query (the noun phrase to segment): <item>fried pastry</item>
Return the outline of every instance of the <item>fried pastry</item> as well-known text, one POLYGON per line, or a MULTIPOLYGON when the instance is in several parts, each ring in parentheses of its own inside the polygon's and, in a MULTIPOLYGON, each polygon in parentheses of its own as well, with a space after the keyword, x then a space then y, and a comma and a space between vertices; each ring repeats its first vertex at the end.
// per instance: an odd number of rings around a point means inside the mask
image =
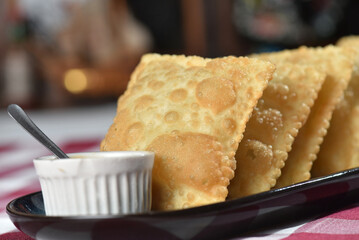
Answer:
POLYGON ((310 172, 313 162, 316 158, 318 152, 323 139, 327 132, 333 112, 349 82, 351 76, 353 64, 351 53, 340 48, 331 45, 323 48, 313 48, 301 47, 295 50, 289 50, 277 53, 267 54, 262 58, 266 59, 281 60, 295 64, 299 64, 312 66, 326 73, 326 78, 324 82, 307 120, 303 127, 299 130, 298 134, 294 141, 291 152, 290 151, 284 167, 282 168, 282 172, 275 186, 276 188, 285 186, 310 179, 310 172))
POLYGON ((349 50, 355 54, 354 63, 354 70, 348 87, 345 91, 343 97, 333 113, 333 117, 331 121, 330 127, 319 152, 317 160, 314 162, 312 170, 312 176, 315 177, 322 176, 359 166, 359 36, 349 36, 340 39, 337 44, 339 46, 349 50))
POLYGON ((237 167, 235 171, 235 177, 231 180, 229 188, 229 198, 235 198, 249 195, 264 191, 270 190, 275 184, 287 157, 299 128, 303 125, 307 118, 312 107, 326 75, 322 72, 310 66, 296 65, 275 60, 276 68, 272 81, 268 85, 254 110, 245 130, 243 139, 239 145, 236 155, 237 167))
POLYGON ((101 144, 101 150, 105 151, 120 150, 147 150, 155 152, 155 159, 152 182, 153 194, 152 206, 154 210, 172 210, 224 201, 228 194, 227 186, 234 175, 235 163, 235 153, 242 138, 245 126, 253 109, 263 92, 275 69, 274 65, 264 61, 242 57, 238 58, 230 57, 215 59, 205 59, 198 57, 192 57, 149 54, 144 56, 132 76, 127 91, 119 98, 117 113, 113 123, 101 144))

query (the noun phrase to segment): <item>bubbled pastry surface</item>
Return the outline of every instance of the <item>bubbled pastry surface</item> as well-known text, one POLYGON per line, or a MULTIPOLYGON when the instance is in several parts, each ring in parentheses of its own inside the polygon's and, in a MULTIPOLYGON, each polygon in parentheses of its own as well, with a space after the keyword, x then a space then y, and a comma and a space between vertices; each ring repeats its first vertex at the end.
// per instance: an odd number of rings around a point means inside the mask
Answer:
POLYGON ((283 61, 275 61, 276 67, 276 71, 272 80, 264 91, 263 95, 259 100, 246 127, 244 137, 239 146, 236 156, 237 167, 235 171, 235 177, 231 181, 229 188, 229 198, 236 198, 270 190, 276 183, 281 174, 281 170, 285 164, 295 138, 310 114, 310 110, 313 105, 326 76, 323 72, 316 69, 311 66, 306 66, 293 64, 283 61))
POLYGON ((132 75, 127 90, 119 99, 116 117, 101 145, 101 150, 105 151, 124 150, 147 150, 155 152, 155 161, 153 173, 153 210, 167 210, 178 209, 212 203, 226 200, 228 192, 227 187, 234 175, 235 163, 234 157, 249 117, 275 69, 271 63, 255 59, 230 57, 214 59, 205 59, 198 57, 193 57, 147 54, 142 59, 132 75))

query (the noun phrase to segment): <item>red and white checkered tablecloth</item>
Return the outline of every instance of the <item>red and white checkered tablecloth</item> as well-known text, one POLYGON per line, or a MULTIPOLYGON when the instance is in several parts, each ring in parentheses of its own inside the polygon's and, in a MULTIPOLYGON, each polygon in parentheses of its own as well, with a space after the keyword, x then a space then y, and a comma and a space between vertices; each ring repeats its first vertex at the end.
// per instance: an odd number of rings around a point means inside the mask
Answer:
MULTIPOLYGON (((0 112, 0 240, 5 240, 16 239, 21 240, 32 239, 17 230, 8 217, 5 210, 6 204, 15 198, 40 190, 40 186, 31 160, 42 155, 50 155, 49 151, 39 144, 8 116, 3 108, 0 112)), ((105 106, 76 109, 72 109, 33 111, 28 113, 37 125, 66 152, 96 151, 99 150, 99 144, 111 123, 115 113, 116 105, 105 105, 105 106)), ((312 221, 295 225, 284 229, 278 229, 267 232, 255 233, 240 239, 268 239, 272 240, 283 239, 297 240, 312 239, 340 239, 359 239, 359 202, 358 205, 351 206, 346 209, 312 221)))

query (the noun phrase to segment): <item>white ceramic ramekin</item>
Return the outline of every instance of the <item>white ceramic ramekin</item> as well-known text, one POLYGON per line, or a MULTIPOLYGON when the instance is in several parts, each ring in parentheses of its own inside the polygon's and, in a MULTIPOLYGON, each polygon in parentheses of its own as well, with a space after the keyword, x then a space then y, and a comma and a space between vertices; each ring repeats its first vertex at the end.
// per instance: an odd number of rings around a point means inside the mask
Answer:
POLYGON ((40 181, 44 202, 46 215, 55 216, 94 215, 121 214, 129 214, 142 213, 150 210, 151 206, 151 179, 154 160, 154 153, 143 151, 122 151, 120 152, 93 152, 69 154, 70 159, 58 159, 53 156, 46 156, 33 160, 35 168, 40 181))

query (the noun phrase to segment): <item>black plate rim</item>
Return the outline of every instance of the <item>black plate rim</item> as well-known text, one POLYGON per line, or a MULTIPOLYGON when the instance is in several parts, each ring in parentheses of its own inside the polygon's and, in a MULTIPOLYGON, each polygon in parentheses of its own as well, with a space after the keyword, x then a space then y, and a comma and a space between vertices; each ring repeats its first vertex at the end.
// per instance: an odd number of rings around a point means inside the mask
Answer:
POLYGON ((131 218, 147 218, 160 217, 158 218, 167 217, 186 216, 194 214, 213 214, 217 212, 225 211, 241 207, 245 207, 254 204, 256 204, 264 200, 269 200, 277 198, 287 194, 296 193, 298 192, 330 183, 340 182, 355 177, 359 177, 359 168, 354 168, 326 176, 312 179, 285 187, 264 192, 245 197, 207 205, 178 210, 168 211, 151 211, 147 213, 139 214, 115 215, 67 216, 50 216, 35 214, 31 214, 18 211, 13 208, 15 202, 25 197, 29 197, 31 195, 39 194, 42 192, 40 191, 28 194, 14 199, 7 204, 6 211, 9 216, 26 218, 30 220, 49 220, 53 221, 60 220, 91 220, 108 219, 131 218))

